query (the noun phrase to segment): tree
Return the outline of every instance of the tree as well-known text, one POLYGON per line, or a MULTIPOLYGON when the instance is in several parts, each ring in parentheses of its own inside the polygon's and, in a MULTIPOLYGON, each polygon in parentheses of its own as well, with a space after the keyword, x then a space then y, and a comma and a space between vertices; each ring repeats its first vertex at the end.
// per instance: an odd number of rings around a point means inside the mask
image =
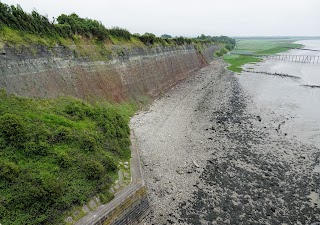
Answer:
POLYGON ((161 38, 172 38, 172 36, 168 34, 165 34, 161 35, 161 38))

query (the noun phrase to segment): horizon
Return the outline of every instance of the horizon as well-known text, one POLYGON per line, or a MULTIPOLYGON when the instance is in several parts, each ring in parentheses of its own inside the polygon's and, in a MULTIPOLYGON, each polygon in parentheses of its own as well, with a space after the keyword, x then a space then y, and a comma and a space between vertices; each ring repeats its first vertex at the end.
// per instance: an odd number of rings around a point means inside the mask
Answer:
POLYGON ((267 36, 274 37, 320 37, 320 30, 314 28, 320 27, 320 17, 316 11, 320 6, 320 2, 316 0, 300 1, 302 0, 283 1, 271 0, 267 2, 259 2, 252 0, 244 0, 240 1, 232 0, 227 1, 215 0, 186 1, 178 0, 174 2, 167 0, 150 2, 146 0, 138 0, 134 2, 127 0, 120 2, 107 2, 100 0, 92 0, 89 4, 82 2, 73 3, 60 0, 49 0, 45 2, 34 0, 4 0, 3 3, 10 5, 15 5, 19 4, 23 9, 29 13, 34 9, 44 15, 48 15, 49 20, 62 14, 68 14, 75 13, 81 17, 93 19, 100 21, 108 28, 118 26, 126 29, 132 33, 136 33, 143 34, 147 32, 153 33, 158 36, 165 34, 173 36, 195 37, 203 34, 213 36, 218 36, 223 35, 233 37, 263 37, 267 36))

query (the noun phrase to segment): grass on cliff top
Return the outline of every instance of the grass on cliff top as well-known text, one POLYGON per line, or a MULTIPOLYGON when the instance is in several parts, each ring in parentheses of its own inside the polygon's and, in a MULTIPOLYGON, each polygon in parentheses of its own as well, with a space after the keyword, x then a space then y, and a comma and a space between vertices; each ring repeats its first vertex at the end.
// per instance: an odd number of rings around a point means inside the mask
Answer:
POLYGON ((14 46, 17 47, 25 45, 25 46, 35 44, 40 44, 45 46, 52 47, 58 44, 61 45, 67 46, 72 44, 71 40, 59 37, 42 37, 38 35, 30 34, 26 32, 20 31, 3 26, 2 26, 0 30, 0 41, 2 44, 6 44, 10 46, 14 46))
POLYGON ((146 47, 139 39, 132 36, 129 41, 118 37, 110 36, 110 40, 100 41, 96 39, 92 38, 86 38, 82 36, 78 35, 74 35, 73 39, 60 37, 61 36, 51 36, 53 37, 45 36, 41 37, 41 36, 14 29, 4 26, 0 27, 0 28, 0 48, 2 48, 5 44, 9 46, 18 48, 22 46, 27 46, 29 47, 38 44, 51 48, 55 46, 60 45, 67 47, 74 50, 81 56, 88 56, 94 59, 99 59, 103 60, 108 59, 104 56, 111 54, 111 50, 113 45, 119 45, 123 47, 129 48, 136 47, 146 47))
POLYGON ((266 54, 275 54, 289 50, 291 48, 297 48, 303 46, 299 44, 294 44, 295 39, 258 39, 260 40, 252 39, 244 39, 246 40, 241 40, 237 42, 237 46, 235 50, 230 54, 224 56, 225 61, 231 65, 228 68, 228 69, 235 72, 242 72, 242 66, 249 63, 254 63, 262 61, 259 57, 240 55, 241 54, 257 54, 257 55, 261 54, 265 55, 266 54))
POLYGON ((62 220, 62 214, 76 205, 81 205, 95 195, 99 195, 103 202, 109 201, 112 197, 108 189, 117 177, 118 162, 130 159, 130 146, 128 121, 135 110, 135 105, 127 104, 96 103, 92 104, 71 98, 63 98, 43 100, 32 99, 13 96, 1 91, 0 96, 0 194, 1 198, 0 207, 0 224, 59 224, 62 220))

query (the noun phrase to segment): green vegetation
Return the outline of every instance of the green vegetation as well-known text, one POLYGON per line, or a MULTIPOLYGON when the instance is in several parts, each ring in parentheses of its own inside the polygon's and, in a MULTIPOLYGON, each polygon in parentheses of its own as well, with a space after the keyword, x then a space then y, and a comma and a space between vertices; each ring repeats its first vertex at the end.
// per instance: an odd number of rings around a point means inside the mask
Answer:
POLYGON ((223 48, 219 51, 215 52, 215 55, 218 57, 220 57, 227 53, 228 53, 229 50, 227 48, 223 48))
POLYGON ((161 35, 161 38, 172 38, 172 36, 168 34, 165 34, 161 35))
POLYGON ((234 48, 236 44, 236 40, 232 38, 225 36, 207 36, 203 34, 202 35, 196 38, 196 40, 201 42, 204 43, 214 43, 223 44, 223 45, 226 49, 230 50, 234 49, 234 48))
POLYGON ((241 72, 242 70, 241 66, 242 66, 248 63, 254 63, 262 61, 261 58, 253 56, 251 55, 261 55, 274 54, 286 51, 292 48, 298 48, 302 45, 291 43, 297 40, 295 39, 244 39, 237 42, 237 48, 231 52, 232 54, 225 55, 224 58, 225 61, 231 65, 228 68, 228 69, 235 72, 241 72))
POLYGON ((61 222, 63 213, 75 206, 82 204, 95 195, 99 195, 105 201, 111 200, 112 196, 108 191, 110 186, 117 177, 118 162, 130 159, 130 146, 128 120, 136 108, 130 104, 113 105, 108 103, 88 103, 71 98, 64 98, 44 100, 18 97, 11 95, 9 96, 2 90, 0 96, 0 194, 1 198, 0 205, 0 220, 2 224, 57 224, 61 222))
POLYGON ((226 55, 225 54, 224 59, 227 63, 232 64, 227 68, 230 70, 236 72, 241 72, 242 70, 241 66, 249 63, 253 63, 263 61, 259 58, 251 56, 235 55, 226 55))
POLYGON ((173 37, 169 35, 165 35, 158 37, 151 33, 146 33, 142 35, 138 34, 132 34, 127 30, 122 28, 116 27, 108 29, 99 21, 86 18, 80 18, 77 14, 73 13, 69 15, 62 14, 51 22, 46 16, 40 15, 35 9, 30 13, 26 13, 19 5, 15 6, 10 6, 0 2, 0 41, 7 44, 18 45, 43 44, 51 47, 57 44, 67 46, 75 44, 78 45, 88 45, 87 41, 95 46, 98 43, 105 45, 112 44, 127 43, 136 46, 146 45, 148 46, 161 45, 165 46, 169 45, 181 45, 195 43, 210 43, 223 44, 229 46, 235 46, 235 40, 224 36, 218 37, 214 37, 202 35, 197 38, 173 37))

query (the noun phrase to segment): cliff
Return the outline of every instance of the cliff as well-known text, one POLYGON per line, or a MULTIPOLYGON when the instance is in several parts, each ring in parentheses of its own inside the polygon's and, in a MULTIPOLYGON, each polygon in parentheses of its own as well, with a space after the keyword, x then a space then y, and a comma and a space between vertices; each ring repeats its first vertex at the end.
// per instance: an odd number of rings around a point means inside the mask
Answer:
POLYGON ((82 99, 93 98, 101 98, 118 102, 130 99, 136 100, 143 96, 156 96, 160 93, 165 91, 180 81, 190 76, 192 72, 205 65, 213 59, 214 53, 222 47, 211 45, 202 45, 201 49, 193 45, 187 45, 172 47, 145 47, 125 48, 118 46, 114 46, 116 54, 109 55, 107 60, 95 60, 91 57, 80 57, 79 50, 60 46, 50 48, 39 45, 35 45, 31 47, 22 47, 18 48, 5 46, 0 50, 0 88, 6 89, 7 93, 13 93, 23 96, 48 98, 69 95, 82 99))

